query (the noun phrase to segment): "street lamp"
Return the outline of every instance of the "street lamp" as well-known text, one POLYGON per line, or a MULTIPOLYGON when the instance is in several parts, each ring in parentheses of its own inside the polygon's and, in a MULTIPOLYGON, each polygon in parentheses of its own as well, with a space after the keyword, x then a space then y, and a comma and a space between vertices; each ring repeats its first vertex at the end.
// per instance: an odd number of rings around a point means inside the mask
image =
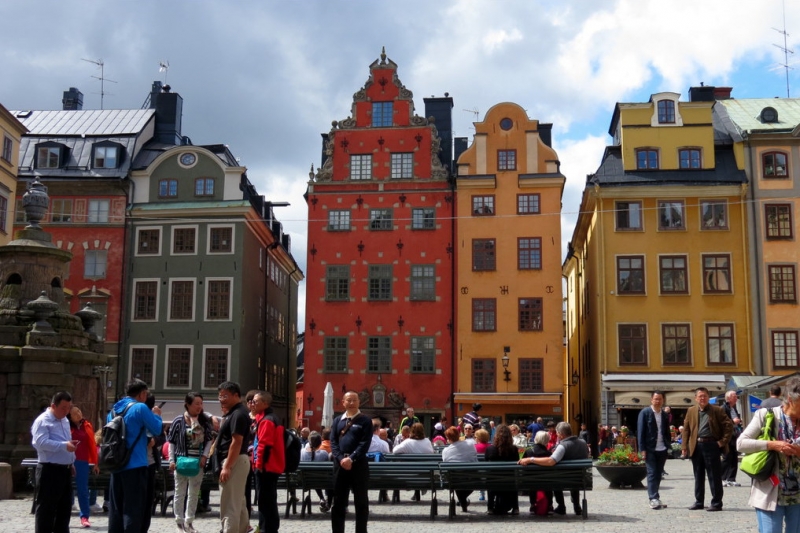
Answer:
POLYGON ((510 378, 511 373, 508 369, 510 361, 509 352, 510 354, 510 346, 505 346, 503 350, 504 350, 504 354, 501 360, 504 370, 504 381, 509 382, 511 381, 511 376, 510 378))
POLYGON ((580 377, 577 371, 578 370, 573 370, 572 377, 572 384, 573 386, 577 386, 579 382, 580 377))

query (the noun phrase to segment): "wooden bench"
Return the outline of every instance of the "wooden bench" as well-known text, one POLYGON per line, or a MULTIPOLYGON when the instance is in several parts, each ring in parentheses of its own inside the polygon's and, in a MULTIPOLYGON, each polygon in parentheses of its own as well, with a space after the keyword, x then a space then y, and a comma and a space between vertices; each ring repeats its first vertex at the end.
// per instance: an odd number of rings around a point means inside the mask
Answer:
POLYGON ((441 484, 450 491, 449 517, 453 518, 456 513, 456 490, 527 491, 535 490, 554 491, 583 490, 582 513, 584 519, 589 518, 585 491, 592 490, 592 463, 590 459, 562 461, 554 466, 520 466, 514 462, 440 463, 441 484))

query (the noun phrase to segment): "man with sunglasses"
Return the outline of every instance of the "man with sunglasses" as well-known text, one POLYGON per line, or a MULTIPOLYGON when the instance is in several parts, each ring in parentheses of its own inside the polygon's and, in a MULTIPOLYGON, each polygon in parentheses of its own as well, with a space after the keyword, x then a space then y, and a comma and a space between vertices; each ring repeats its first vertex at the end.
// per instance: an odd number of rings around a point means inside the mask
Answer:
POLYGON ((335 419, 331 429, 331 448, 334 465, 334 500, 331 514, 332 526, 332 533, 345 533, 345 517, 351 489, 354 498, 356 521, 356 533, 367 533, 367 526, 369 509, 368 490, 369 470, 366 457, 372 438, 372 419, 359 411, 360 403, 357 392, 349 391, 343 397, 342 404, 346 412, 335 419))

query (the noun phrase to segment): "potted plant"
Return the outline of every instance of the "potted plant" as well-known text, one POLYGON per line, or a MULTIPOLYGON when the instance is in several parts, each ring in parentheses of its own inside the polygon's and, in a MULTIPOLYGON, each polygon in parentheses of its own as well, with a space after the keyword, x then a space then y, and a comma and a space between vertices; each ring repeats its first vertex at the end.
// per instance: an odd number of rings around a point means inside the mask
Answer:
POLYGON ((600 475, 609 482, 609 488, 634 487, 643 487, 642 481, 647 475, 645 462, 641 454, 635 452, 630 445, 617 445, 602 452, 594 465, 600 475))

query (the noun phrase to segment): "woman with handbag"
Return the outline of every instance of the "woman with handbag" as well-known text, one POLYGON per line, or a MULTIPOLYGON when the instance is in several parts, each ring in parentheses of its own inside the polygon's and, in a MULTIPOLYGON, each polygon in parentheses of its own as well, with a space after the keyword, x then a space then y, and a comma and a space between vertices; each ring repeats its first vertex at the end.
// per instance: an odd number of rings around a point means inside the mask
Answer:
POLYGON ((173 508, 178 529, 190 533, 197 533, 192 524, 195 517, 200 488, 203 478, 203 473, 212 443, 212 428, 211 423, 203 411, 203 396, 197 392, 189 392, 185 398, 185 412, 174 419, 168 433, 170 470, 174 472, 175 486, 173 508))
POLYGON ((795 377, 788 380, 782 406, 769 409, 759 409, 749 424, 737 440, 737 450, 749 454, 767 451, 773 452, 777 456, 771 475, 762 481, 753 477, 749 504, 756 508, 757 522, 760 533, 800 532, 800 441, 800 378, 795 377), (762 433, 769 412, 773 414, 772 434, 773 440, 764 440, 758 438, 762 433))

